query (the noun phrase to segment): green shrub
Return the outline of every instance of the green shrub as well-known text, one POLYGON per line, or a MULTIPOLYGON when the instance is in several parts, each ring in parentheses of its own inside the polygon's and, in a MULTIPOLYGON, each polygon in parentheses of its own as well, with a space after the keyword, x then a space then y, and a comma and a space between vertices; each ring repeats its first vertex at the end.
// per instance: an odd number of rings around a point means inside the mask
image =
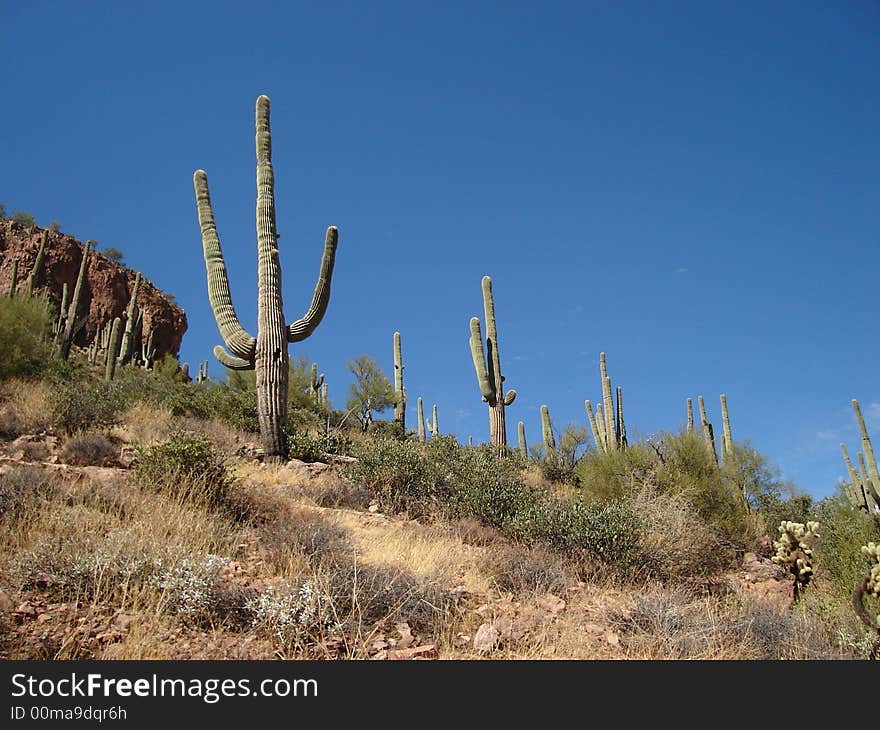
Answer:
POLYGON ((56 382, 50 393, 50 401, 54 425, 70 434, 97 428, 108 427, 118 423, 120 415, 128 404, 124 390, 114 382, 109 383, 84 377, 66 381, 56 382))
POLYGON ((623 450, 604 452, 591 451, 574 466, 574 474, 581 488, 585 500, 599 502, 620 499, 633 488, 634 481, 646 478, 656 466, 656 454, 647 444, 636 443, 623 450))
POLYGON ((134 470, 135 478, 144 488, 166 493, 181 499, 216 505, 228 503, 231 478, 223 457, 206 437, 190 435, 182 432, 175 432, 168 440, 151 446, 142 446, 137 449, 134 470))
POLYGON ((48 337, 51 330, 51 315, 48 307, 41 298, 12 297, 2 296, 0 300, 0 367, 0 379, 16 376, 31 376, 41 373, 51 357, 51 348, 48 337))

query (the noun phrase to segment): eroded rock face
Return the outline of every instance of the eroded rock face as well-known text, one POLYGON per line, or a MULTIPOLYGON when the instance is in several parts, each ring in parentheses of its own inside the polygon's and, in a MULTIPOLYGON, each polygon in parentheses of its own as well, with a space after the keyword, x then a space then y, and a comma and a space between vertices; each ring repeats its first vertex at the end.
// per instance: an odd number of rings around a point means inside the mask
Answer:
MULTIPOLYGON (((73 343, 85 348, 107 321, 124 315, 137 272, 90 251, 86 283, 80 305, 80 313, 88 312, 88 319, 73 343)), ((177 355, 187 326, 185 311, 171 302, 144 276, 137 303, 144 313, 144 329, 153 331, 157 359, 166 354, 177 355)), ((8 292, 11 283, 13 263, 18 260, 18 280, 17 291, 23 294, 27 286, 27 280, 36 259, 44 229, 39 227, 33 229, 10 220, 0 220, 0 292, 8 292)), ((63 284, 67 282, 72 296, 85 244, 72 236, 49 230, 42 275, 36 282, 35 291, 49 290, 50 298, 57 306, 61 300, 63 284)))

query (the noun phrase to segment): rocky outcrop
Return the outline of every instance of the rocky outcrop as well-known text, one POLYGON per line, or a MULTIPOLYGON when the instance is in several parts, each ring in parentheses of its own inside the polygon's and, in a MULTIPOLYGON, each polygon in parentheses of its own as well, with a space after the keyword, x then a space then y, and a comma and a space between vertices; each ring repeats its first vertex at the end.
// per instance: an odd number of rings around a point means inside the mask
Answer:
MULTIPOLYGON (((80 312, 88 312, 88 319, 74 341, 77 346, 87 346, 106 322, 117 316, 123 317, 134 283, 136 272, 103 256, 99 253, 90 253, 87 271, 87 284, 84 288, 80 312)), ((166 354, 177 355, 187 326, 185 311, 172 302, 144 276, 137 303, 144 313, 144 329, 153 331, 157 359, 166 354)), ((9 292, 14 262, 18 262, 18 291, 23 294, 27 286, 27 280, 36 259, 44 229, 39 227, 32 228, 10 220, 0 220, 0 292, 9 292)), ((47 290, 56 307, 60 303, 64 282, 73 292, 85 244, 61 232, 49 231, 42 276, 36 281, 35 292, 47 290)))

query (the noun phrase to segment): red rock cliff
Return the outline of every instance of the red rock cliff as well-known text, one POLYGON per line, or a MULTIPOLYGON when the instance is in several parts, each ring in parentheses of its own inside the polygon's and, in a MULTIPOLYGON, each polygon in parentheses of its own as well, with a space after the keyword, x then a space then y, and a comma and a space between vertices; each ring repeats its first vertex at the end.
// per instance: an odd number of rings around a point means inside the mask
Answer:
MULTIPOLYGON (((107 320, 122 315, 128 305, 135 278, 136 272, 97 253, 90 252, 87 270, 87 282, 82 293, 80 313, 88 312, 88 320, 78 335, 75 344, 86 347, 107 320)), ((177 355, 187 326, 185 311, 168 300, 158 288, 154 286, 142 271, 143 279, 137 303, 144 313, 144 328, 153 331, 157 359, 166 353, 177 355)), ((11 283, 13 262, 18 261, 18 291, 24 294, 28 278, 36 259, 44 229, 39 227, 33 229, 10 220, 0 220, 0 292, 8 292, 11 283)), ((36 282, 35 291, 49 290, 50 298, 57 304, 61 301, 63 284, 67 282, 72 296, 83 254, 84 244, 73 237, 59 232, 49 231, 42 274, 36 282)))

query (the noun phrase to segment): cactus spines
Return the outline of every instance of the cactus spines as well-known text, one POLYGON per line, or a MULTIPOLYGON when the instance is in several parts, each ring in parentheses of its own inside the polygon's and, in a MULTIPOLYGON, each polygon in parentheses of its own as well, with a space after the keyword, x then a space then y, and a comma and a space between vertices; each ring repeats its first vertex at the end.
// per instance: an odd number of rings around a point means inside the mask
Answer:
POLYGON ((600 352, 600 374, 602 383, 605 424, 605 432, 608 451, 616 450, 618 446, 617 434, 615 420, 615 412, 611 381, 607 371, 606 352, 600 352))
POLYGON ((551 419, 550 418, 549 409, 547 405, 542 405, 540 409, 542 426, 542 438, 545 449, 546 456, 550 457, 555 454, 556 444, 553 432, 551 419))
POLYGON ((718 463, 718 456, 715 444, 714 431, 712 424, 708 420, 703 396, 699 395, 698 398, 699 411, 705 440, 708 448, 717 466, 718 463))
POLYGON ((859 619, 870 629, 874 630, 877 634, 877 638, 869 653, 869 658, 873 660, 877 658, 880 651, 880 614, 872 616, 864 602, 865 597, 869 595, 880 599, 880 545, 870 541, 868 544, 861 547, 861 552, 870 559, 870 563, 866 573, 852 594, 852 605, 859 619))
POLYGON ((813 575, 813 569, 812 565, 813 553, 812 548, 815 540, 819 538, 819 522, 809 521, 806 524, 788 521, 784 521, 779 524, 780 539, 772 543, 777 553, 770 559, 775 563, 787 569, 794 577, 793 600, 797 601, 802 588, 809 584, 813 575))
POLYGON ((418 440, 423 443, 426 439, 425 422, 426 424, 423 407, 423 401, 421 397, 417 397, 417 410, 418 432, 418 440))
POLYGON ((691 434, 694 430, 694 420, 693 403, 692 398, 687 398, 687 432, 691 434))
POLYGON ((401 335, 399 331, 395 331, 393 335, 394 375, 394 392, 396 397, 394 407, 394 421, 398 423, 403 433, 406 434, 405 423, 406 397, 405 389, 403 383, 403 372, 404 366, 402 360, 401 335))
POLYGON ((74 338, 83 321, 77 321, 77 315, 88 263, 88 259, 91 246, 94 242, 89 239, 85 244, 77 280, 68 310, 65 316, 64 328, 60 344, 60 355, 65 361, 69 356, 70 351, 74 338))
POLYGON ((523 422, 519 420, 517 429, 518 433, 518 447, 520 455, 526 460, 528 457, 528 449, 525 432, 525 427, 523 422))
POLYGON ((723 460, 726 464, 733 456, 733 445, 726 394, 720 394, 720 400, 723 426, 722 449, 723 460))
POLYGON ((13 262, 12 268, 10 289, 8 295, 10 299, 15 297, 18 280, 18 273, 19 263, 17 260, 13 262))
POLYGON ((113 321, 108 347, 107 354, 105 358, 105 381, 110 382, 114 377, 117 360, 115 353, 119 346, 121 326, 121 319, 117 316, 113 321))
POLYGON ((38 280, 42 273, 45 256, 45 249, 49 233, 48 229, 43 231, 39 248, 35 262, 27 281, 27 297, 33 296, 34 289, 38 280))
POLYGON ((127 365, 131 360, 133 352, 133 346, 137 324, 135 315, 137 310, 137 299, 140 289, 142 281, 141 272, 137 272, 127 310, 125 329, 122 338, 122 342, 118 357, 119 365, 127 365))
POLYGON ((587 413, 590 426, 596 447, 598 453, 605 453, 605 446, 598 427, 596 417, 593 410, 592 405, 590 400, 585 400, 585 409, 587 413))
POLYGON ((483 349, 483 340, 479 318, 474 316, 470 321, 470 348, 482 399, 488 404, 490 425, 490 443, 498 449, 500 455, 505 454, 507 442, 505 418, 505 407, 512 404, 516 396, 516 391, 511 389, 505 396, 503 387, 504 379, 501 370, 491 277, 485 275, 481 281, 486 325, 486 350, 483 349))
POLYGON ((262 94, 256 101, 255 112, 257 171, 257 194, 256 217, 258 262, 258 320, 256 337, 247 333, 241 325, 232 304, 227 273, 210 199, 206 172, 198 169, 194 174, 194 185, 206 267, 209 299, 220 333, 229 352, 217 345, 213 353, 224 366, 234 369, 255 369, 258 418, 266 461, 282 461, 288 454, 286 440, 288 381, 288 343, 302 341, 311 335, 322 319, 329 303, 332 274, 339 232, 332 226, 327 229, 320 271, 310 307, 304 316, 288 325, 284 318, 274 196, 274 175, 271 159, 270 99, 262 94))

